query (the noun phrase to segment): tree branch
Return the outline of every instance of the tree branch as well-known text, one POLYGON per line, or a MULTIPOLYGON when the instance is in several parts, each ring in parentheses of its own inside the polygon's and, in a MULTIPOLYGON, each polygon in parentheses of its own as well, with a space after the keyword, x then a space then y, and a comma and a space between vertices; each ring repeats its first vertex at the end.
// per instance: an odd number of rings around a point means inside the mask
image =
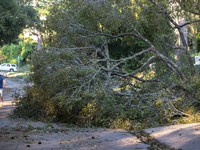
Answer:
POLYGON ((195 23, 196 22, 200 22, 200 19, 199 19, 197 20, 196 20, 189 22, 183 24, 179 26, 181 28, 189 24, 195 23))

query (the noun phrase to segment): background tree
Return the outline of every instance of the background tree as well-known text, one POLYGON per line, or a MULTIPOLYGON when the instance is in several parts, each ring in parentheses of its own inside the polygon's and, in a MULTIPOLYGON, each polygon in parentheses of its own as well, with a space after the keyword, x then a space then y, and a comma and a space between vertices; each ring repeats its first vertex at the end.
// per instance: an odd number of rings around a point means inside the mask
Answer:
POLYGON ((19 35, 22 31, 25 26, 28 25, 32 26, 33 22, 37 19, 35 13, 36 15, 36 11, 30 6, 19 5, 17 1, 18 0, 1 0, 0 3, 0 17, 1 15, 0 24, 0 46, 2 46, 4 44, 9 44, 13 42, 17 39, 19 35))
POLYGON ((2 54, 4 58, 4 62, 17 63, 17 57, 20 57, 21 58, 21 62, 22 64, 20 65, 25 65, 28 60, 29 62, 31 58, 31 54, 35 51, 36 51, 37 48, 36 47, 37 43, 32 40, 33 39, 28 38, 25 42, 25 40, 22 40, 18 41, 18 44, 5 45, 2 47, 1 54, 2 54))

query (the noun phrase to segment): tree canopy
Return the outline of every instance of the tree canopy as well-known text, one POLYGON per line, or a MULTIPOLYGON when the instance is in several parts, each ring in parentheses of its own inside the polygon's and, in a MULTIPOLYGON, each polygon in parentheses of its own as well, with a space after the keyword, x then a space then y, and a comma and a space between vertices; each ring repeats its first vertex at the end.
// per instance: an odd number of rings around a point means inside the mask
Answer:
POLYGON ((9 44, 13 42, 17 39, 19 35, 25 27, 32 26, 33 24, 33 22, 37 20, 36 14, 36 10, 31 7, 31 6, 19 4, 21 5, 19 5, 17 0, 1 0, 0 3, 0 45, 1 46, 4 44, 9 44))

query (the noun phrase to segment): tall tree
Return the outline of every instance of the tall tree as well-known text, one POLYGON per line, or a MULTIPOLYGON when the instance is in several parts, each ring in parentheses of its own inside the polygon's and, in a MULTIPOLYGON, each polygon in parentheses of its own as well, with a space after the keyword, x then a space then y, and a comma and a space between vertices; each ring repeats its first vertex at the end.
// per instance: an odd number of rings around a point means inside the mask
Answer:
POLYGON ((0 3, 0 17, 1 15, 0 24, 0 46, 2 46, 4 44, 8 44, 14 42, 18 37, 18 36, 26 26, 26 25, 31 26, 33 25, 34 20, 36 20, 36 11, 30 6, 19 5, 17 1, 18 0, 1 0, 0 3))

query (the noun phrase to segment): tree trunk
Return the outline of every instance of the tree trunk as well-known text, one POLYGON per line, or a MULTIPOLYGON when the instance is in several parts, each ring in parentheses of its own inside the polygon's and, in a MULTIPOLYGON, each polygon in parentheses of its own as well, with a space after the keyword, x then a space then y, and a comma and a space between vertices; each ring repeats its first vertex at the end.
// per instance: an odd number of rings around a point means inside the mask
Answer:
POLYGON ((37 34, 38 40, 38 44, 37 48, 38 50, 41 49, 41 33, 38 29, 37 34))
MULTIPOLYGON (((183 26, 181 29, 183 33, 183 37, 185 41, 185 43, 183 43, 183 39, 182 41, 180 37, 180 45, 185 46, 186 46, 186 47, 188 51, 188 45, 187 32, 187 26, 183 26)), ((179 25, 182 25, 186 23, 186 19, 185 18, 181 18, 181 20, 179 17, 179 25)))

